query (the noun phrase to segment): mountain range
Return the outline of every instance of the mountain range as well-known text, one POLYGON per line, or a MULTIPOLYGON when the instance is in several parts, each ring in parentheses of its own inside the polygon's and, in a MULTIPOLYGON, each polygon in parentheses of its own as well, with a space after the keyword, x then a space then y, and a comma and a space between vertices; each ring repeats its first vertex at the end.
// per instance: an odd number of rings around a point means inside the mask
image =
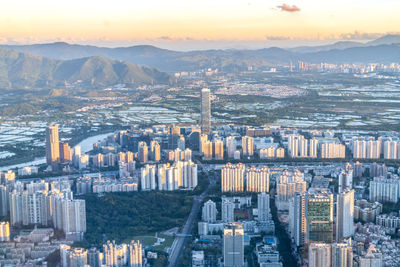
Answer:
POLYGON ((62 86, 78 82, 96 88, 122 83, 130 85, 137 85, 157 83, 169 83, 174 79, 166 72, 189 71, 198 70, 204 68, 217 68, 224 71, 246 70, 250 66, 260 67, 275 64, 286 64, 300 60, 313 63, 385 63, 400 62, 400 35, 388 35, 367 43, 352 42, 348 41, 321 46, 298 47, 289 49, 273 47, 255 50, 203 50, 184 52, 163 49, 148 45, 113 48, 71 44, 61 42, 44 44, 26 45, 0 45, 0 88, 36 88, 62 86))
POLYGON ((21 89, 48 88, 58 86, 62 86, 79 82, 83 85, 95 88, 108 86, 123 83, 130 85, 139 85, 155 83, 168 83, 172 81, 172 77, 168 74, 153 68, 141 66, 121 61, 106 58, 99 56, 94 56, 67 60, 63 60, 46 57, 38 56, 7 50, 0 50, 0 88, 13 89, 21 89))

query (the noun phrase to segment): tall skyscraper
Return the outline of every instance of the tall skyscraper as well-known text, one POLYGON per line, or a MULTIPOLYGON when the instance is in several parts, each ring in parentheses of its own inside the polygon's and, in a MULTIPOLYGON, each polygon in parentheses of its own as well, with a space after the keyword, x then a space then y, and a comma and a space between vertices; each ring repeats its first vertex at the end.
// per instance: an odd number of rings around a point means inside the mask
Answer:
POLYGON ((270 209, 270 201, 269 194, 267 194, 264 192, 260 194, 258 194, 257 204, 258 212, 258 220, 261 221, 266 221, 269 219, 270 209))
POLYGON ((217 212, 216 203, 211 200, 208 200, 204 205, 202 209, 202 221, 208 222, 210 223, 214 223, 216 222, 216 218, 217 212))
POLYGON ((46 129, 46 161, 48 165, 53 165, 54 167, 54 164, 58 163, 58 162, 60 158, 60 149, 59 138, 58 125, 54 123, 51 123, 46 129))
POLYGON ((60 161, 63 162, 71 162, 72 160, 72 153, 71 148, 68 143, 64 142, 60 142, 60 161))
POLYGON ((224 267, 239 267, 244 266, 244 234, 243 225, 238 223, 232 223, 226 225, 224 229, 223 249, 224 263, 224 267))
POLYGON ((207 88, 203 88, 201 91, 201 130, 202 134, 210 135, 211 131, 211 107, 210 94, 210 90, 207 88))
POLYGON ((297 194, 290 203, 289 214, 290 219, 289 223, 289 227, 291 234, 294 239, 297 246, 301 246, 313 242, 324 242, 331 243, 333 240, 333 195, 329 192, 323 189, 316 189, 306 192, 297 194))
POLYGON ((336 241, 340 241, 344 238, 348 238, 354 235, 354 221, 353 223, 354 217, 354 190, 347 189, 341 193, 337 195, 337 201, 336 232, 336 241))

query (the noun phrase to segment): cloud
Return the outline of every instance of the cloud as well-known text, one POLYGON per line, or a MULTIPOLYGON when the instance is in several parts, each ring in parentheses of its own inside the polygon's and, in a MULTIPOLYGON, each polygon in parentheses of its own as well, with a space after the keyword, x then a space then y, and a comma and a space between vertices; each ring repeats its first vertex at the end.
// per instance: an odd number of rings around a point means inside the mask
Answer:
POLYGON ((376 39, 381 37, 385 34, 379 33, 364 33, 357 31, 352 32, 354 33, 345 33, 340 35, 339 37, 340 39, 349 40, 367 40, 376 39))
POLYGON ((161 36, 156 39, 164 41, 171 41, 175 39, 169 36, 161 36))
POLYGON ((284 3, 281 5, 276 7, 278 8, 282 11, 289 12, 296 12, 300 11, 300 8, 295 5, 289 5, 284 3))
POLYGON ((265 36, 266 40, 275 41, 292 40, 294 38, 287 36, 266 36, 266 38, 265 36))

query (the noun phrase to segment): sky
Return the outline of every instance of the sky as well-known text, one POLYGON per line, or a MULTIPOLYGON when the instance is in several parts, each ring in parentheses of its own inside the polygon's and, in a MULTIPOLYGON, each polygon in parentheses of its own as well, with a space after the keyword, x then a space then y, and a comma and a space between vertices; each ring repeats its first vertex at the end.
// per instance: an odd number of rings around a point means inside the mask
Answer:
POLYGON ((301 45, 331 43, 339 40, 368 41, 389 33, 398 33, 400 29, 400 0, 255 0, 123 0, 9 0, 1 2, 0 15, 0 44, 25 44, 63 41, 71 43, 90 44, 114 47, 141 44, 152 44, 167 48, 173 48, 182 50, 208 48, 255 48, 273 46, 287 47, 301 45))

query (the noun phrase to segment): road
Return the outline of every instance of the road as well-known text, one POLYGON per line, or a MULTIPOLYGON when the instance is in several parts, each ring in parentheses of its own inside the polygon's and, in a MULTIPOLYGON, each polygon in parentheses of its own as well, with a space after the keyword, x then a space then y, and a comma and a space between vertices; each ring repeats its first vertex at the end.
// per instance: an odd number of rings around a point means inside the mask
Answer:
MULTIPOLYGON (((18 178, 16 179, 23 182, 40 181, 38 180, 52 181, 62 179, 74 179, 80 177, 87 177, 85 176, 94 177, 98 177, 99 174, 99 172, 93 172, 91 173, 84 173, 65 175, 61 176, 47 177, 27 178, 18 178)), ((104 172, 100 172, 103 177, 104 176, 112 176, 112 175, 116 176, 118 173, 118 171, 102 171, 104 172)))
MULTIPOLYGON (((193 201, 193 205, 190 213, 183 227, 181 232, 178 234, 187 235, 191 234, 195 222, 202 203, 205 197, 207 196, 210 189, 215 183, 215 179, 210 179, 209 175, 207 175, 210 182, 208 186, 203 193, 199 196, 195 196, 193 201)), ((184 250, 185 250, 186 242, 185 242, 187 237, 181 236, 176 236, 171 247, 169 255, 169 262, 168 267, 173 267, 177 266, 184 250)), ((199 162, 196 163, 204 170, 203 165, 199 162)))

